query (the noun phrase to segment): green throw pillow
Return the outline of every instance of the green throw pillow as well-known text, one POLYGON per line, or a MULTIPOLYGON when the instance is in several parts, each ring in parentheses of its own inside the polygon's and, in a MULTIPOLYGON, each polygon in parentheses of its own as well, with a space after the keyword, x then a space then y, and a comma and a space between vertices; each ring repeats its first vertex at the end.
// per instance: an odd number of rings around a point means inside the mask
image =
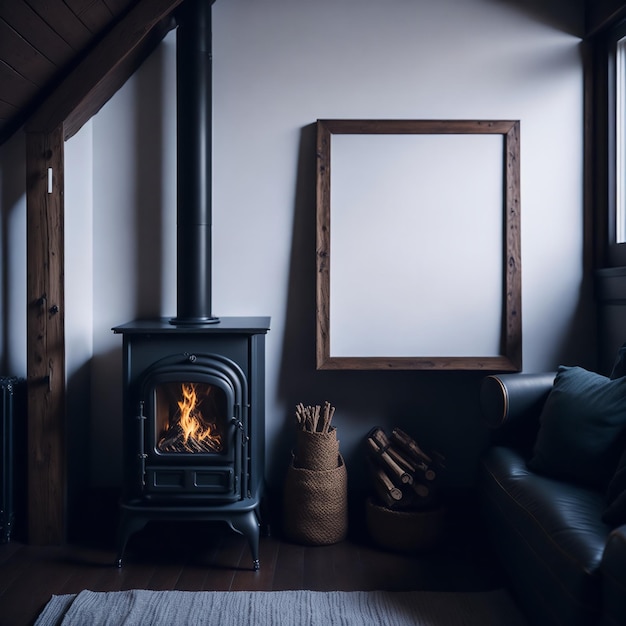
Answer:
POLYGON ((611 379, 578 367, 559 366, 553 388, 549 394, 541 414, 539 431, 529 466, 532 470, 545 475, 590 487, 605 488, 615 471, 626 433, 626 378, 611 379))

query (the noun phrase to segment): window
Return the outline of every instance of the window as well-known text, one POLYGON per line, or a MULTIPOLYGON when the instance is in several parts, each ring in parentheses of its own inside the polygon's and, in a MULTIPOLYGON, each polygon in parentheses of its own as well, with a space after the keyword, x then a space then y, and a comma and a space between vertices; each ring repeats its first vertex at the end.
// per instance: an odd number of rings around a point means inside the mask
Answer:
POLYGON ((596 152, 593 166, 594 172, 593 180, 596 185, 595 204, 598 211, 596 215, 599 236, 598 243, 600 255, 598 259, 601 267, 626 266, 626 21, 605 33, 602 43, 598 43, 595 70, 593 78, 595 94, 595 113, 594 118, 596 152), (604 212, 601 207, 607 207, 604 212))
POLYGON ((615 143, 615 154, 613 170, 614 186, 614 223, 612 244, 622 244, 626 242, 626 36, 623 36, 615 42, 614 111, 613 119, 615 143))

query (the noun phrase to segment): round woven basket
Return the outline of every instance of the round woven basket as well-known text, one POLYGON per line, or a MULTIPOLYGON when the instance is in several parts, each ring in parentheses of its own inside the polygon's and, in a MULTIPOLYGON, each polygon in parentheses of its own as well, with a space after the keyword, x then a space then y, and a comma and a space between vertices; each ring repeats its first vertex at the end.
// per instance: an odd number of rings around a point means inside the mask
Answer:
POLYGON ((407 552, 425 552, 436 548, 442 538, 445 528, 445 509, 441 507, 426 510, 412 511, 405 511, 393 510, 375 503, 372 499, 368 498, 366 504, 366 522, 369 533, 374 542, 381 547, 392 551, 407 552))
POLYGON ((329 432, 325 433, 302 430, 298 430, 296 434, 296 443, 294 464, 299 468, 314 470, 331 470, 337 468, 338 464, 339 448, 339 442, 336 435, 336 431, 333 427, 329 432))
POLYGON ((347 471, 342 457, 338 454, 334 469, 319 471, 296 467, 293 461, 288 469, 284 489, 284 531, 287 538, 295 542, 310 545, 326 545, 336 543, 344 539, 347 533, 348 523, 347 496, 347 471))

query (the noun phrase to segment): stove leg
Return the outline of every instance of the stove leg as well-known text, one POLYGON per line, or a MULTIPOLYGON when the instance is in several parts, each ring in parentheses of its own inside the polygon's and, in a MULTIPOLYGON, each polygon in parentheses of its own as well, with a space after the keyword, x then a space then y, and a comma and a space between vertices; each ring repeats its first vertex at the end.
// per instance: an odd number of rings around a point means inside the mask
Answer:
POLYGON ((267 500, 267 496, 263 496, 260 501, 258 512, 258 516, 262 534, 267 537, 271 537, 272 533, 271 529, 270 514, 271 507, 267 500))
POLYGON ((233 530, 245 536, 248 540, 253 560, 253 569, 256 571, 260 569, 259 552, 259 544, 260 526, 256 512, 253 510, 241 515, 233 516, 228 522, 233 530))
POLYGON ((122 568, 123 555, 128 541, 131 535, 145 527, 149 520, 146 516, 138 515, 125 511, 123 511, 121 515, 118 531, 118 549, 116 561, 117 568, 122 568))

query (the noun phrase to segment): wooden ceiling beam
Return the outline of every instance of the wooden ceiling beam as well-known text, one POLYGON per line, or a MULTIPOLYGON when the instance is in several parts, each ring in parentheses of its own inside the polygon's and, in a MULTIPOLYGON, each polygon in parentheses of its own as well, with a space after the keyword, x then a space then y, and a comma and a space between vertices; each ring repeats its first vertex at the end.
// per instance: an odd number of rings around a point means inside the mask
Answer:
POLYGON ((112 97, 174 25, 172 15, 174 10, 184 0, 140 0, 83 59, 38 108, 25 125, 26 132, 36 133, 50 133, 60 126, 64 128, 64 139, 71 137, 112 97))

